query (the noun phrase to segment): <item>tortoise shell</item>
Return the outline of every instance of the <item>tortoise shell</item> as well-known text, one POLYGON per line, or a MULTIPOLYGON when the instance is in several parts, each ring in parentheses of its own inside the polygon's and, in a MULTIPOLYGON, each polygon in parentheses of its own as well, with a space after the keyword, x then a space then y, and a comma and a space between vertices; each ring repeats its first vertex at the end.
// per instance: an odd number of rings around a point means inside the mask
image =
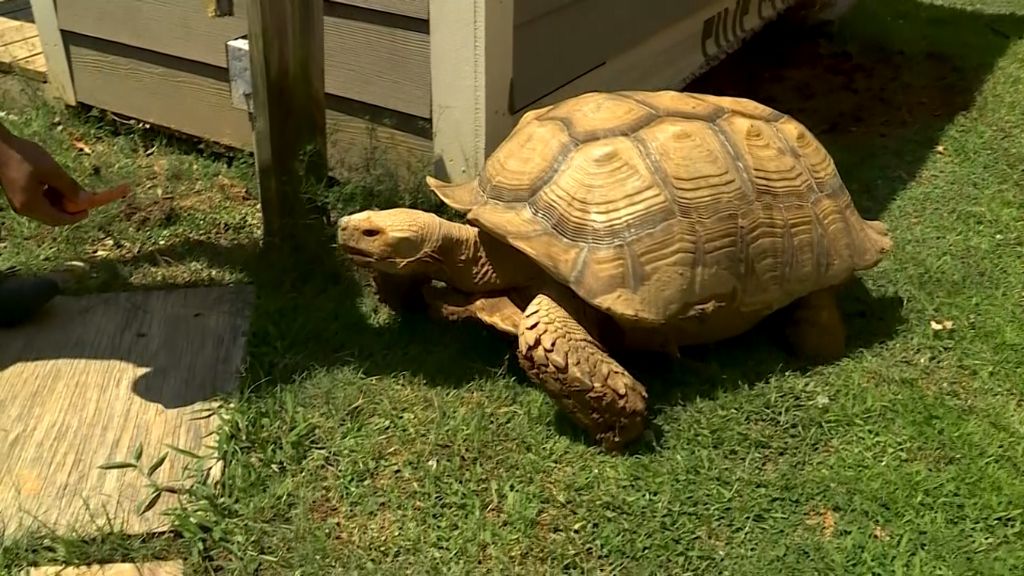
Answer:
POLYGON ((624 91, 607 93, 587 93, 526 113, 486 162, 480 176, 465 184, 451 185, 428 177, 428 185, 450 206, 464 213, 468 221, 530 256, 556 280, 568 286, 589 303, 617 317, 655 323, 688 316, 710 302, 768 312, 810 292, 842 282, 855 272, 875 266, 890 244, 883 224, 860 218, 828 152, 803 125, 786 115, 748 99, 666 91, 652 92, 624 91))

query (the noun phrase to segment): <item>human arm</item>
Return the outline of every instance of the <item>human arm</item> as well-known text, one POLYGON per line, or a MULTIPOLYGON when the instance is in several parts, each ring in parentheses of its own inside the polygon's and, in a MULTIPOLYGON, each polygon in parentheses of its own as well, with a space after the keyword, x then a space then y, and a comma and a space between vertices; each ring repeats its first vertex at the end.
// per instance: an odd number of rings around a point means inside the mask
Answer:
POLYGON ((51 226, 62 226, 79 222, 88 216, 88 209, 71 213, 62 208, 62 204, 87 205, 90 194, 81 187, 56 161, 49 153, 36 143, 13 134, 0 123, 0 184, 11 207, 18 214, 51 226))

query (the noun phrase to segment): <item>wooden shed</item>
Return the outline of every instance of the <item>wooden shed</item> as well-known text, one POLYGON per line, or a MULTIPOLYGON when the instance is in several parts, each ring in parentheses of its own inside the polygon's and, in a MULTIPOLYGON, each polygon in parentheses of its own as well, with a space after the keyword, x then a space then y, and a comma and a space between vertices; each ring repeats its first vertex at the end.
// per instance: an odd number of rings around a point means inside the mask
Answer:
MULTIPOLYGON (((468 179, 526 110, 590 90, 676 88, 728 52, 794 0, 417 0, 324 0, 325 79, 330 162, 335 167, 362 156, 370 142, 391 161, 424 170, 430 163, 438 176, 458 181, 468 179)), ((82 103, 235 147, 251 150, 252 134, 249 113, 232 95, 227 44, 247 36, 247 0, 32 0, 52 77, 69 103, 82 103)))

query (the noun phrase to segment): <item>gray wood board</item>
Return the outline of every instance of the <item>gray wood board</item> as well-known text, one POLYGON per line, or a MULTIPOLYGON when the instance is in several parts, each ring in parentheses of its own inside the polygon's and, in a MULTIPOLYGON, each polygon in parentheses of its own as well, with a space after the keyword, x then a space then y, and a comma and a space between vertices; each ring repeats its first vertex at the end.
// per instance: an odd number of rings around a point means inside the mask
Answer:
MULTIPOLYGON (((252 300, 252 289, 242 286, 101 294, 81 297, 58 297, 33 323, 14 329, 0 330, 0 522, 9 534, 39 522, 35 527, 85 535, 112 528, 134 534, 165 529, 162 512, 176 500, 168 493, 154 509, 139 517, 134 507, 148 496, 146 481, 135 469, 102 470, 97 467, 108 461, 130 459, 135 445, 143 444, 143 465, 148 465, 171 445, 203 455, 220 419, 208 416, 221 394, 234 392, 243 359, 252 300)), ((154 479, 175 484, 193 463, 190 459, 172 451, 154 479)))

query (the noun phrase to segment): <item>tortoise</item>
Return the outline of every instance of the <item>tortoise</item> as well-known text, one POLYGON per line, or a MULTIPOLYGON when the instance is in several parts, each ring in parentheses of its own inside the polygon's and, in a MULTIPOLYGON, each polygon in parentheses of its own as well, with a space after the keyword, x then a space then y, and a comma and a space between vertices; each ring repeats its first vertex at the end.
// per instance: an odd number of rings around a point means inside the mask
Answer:
POLYGON ((786 330, 796 355, 815 362, 826 362, 844 355, 846 337, 835 292, 857 272, 875 267, 892 247, 886 224, 861 218, 827 150, 803 125, 791 117, 750 99, 673 91, 588 92, 525 113, 471 181, 452 184, 427 176, 427 185, 448 206, 464 216, 466 223, 450 221, 430 212, 404 208, 362 211, 338 219, 338 246, 357 266, 373 271, 381 295, 403 281, 416 288, 431 311, 449 319, 473 318, 518 338, 518 359, 525 372, 578 424, 609 451, 619 451, 646 429, 647 391, 612 355, 620 350, 645 350, 677 354, 681 346, 721 341, 744 332, 775 311, 788 307, 786 330))

